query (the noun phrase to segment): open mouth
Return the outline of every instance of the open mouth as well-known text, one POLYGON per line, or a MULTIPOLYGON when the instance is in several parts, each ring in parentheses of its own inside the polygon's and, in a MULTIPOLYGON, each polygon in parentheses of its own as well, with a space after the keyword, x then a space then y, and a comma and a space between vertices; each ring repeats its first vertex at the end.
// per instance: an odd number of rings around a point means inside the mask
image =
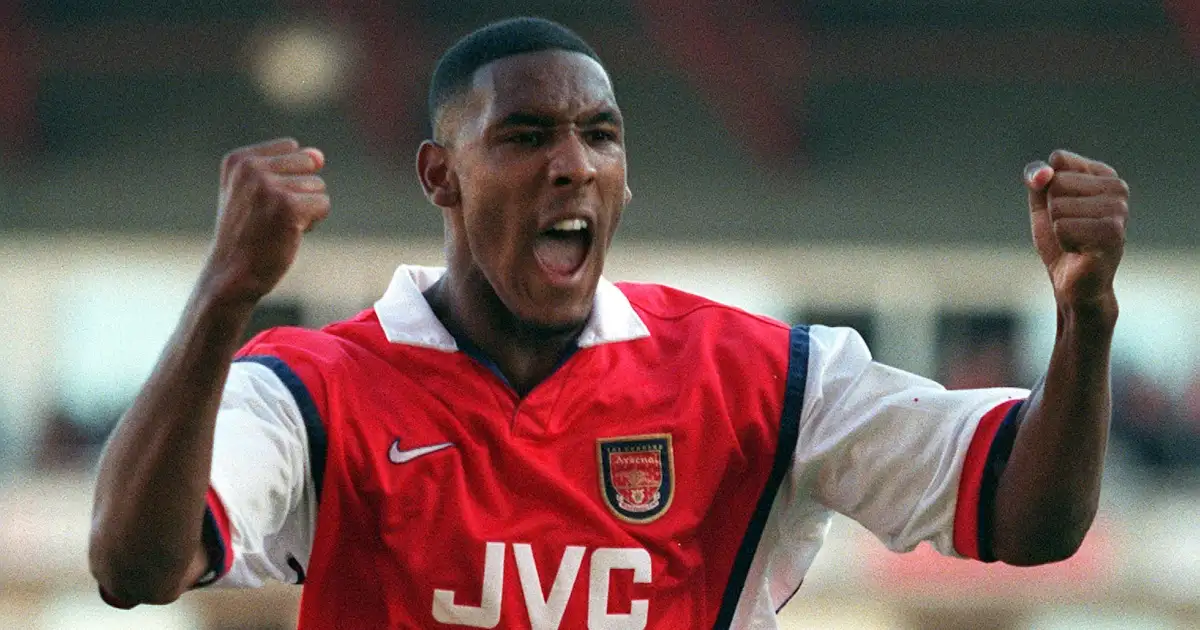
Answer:
POLYGON ((566 277, 572 276, 584 265, 592 243, 592 227, 587 219, 575 218, 561 220, 542 232, 536 237, 534 245, 534 254, 543 269, 555 276, 566 277))

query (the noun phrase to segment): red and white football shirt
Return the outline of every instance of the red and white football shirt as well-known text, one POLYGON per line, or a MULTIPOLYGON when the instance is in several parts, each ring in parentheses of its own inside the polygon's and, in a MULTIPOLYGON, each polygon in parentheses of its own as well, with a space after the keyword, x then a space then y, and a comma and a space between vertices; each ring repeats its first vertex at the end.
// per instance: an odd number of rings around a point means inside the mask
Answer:
POLYGON ((856 519, 897 552, 927 541, 944 554, 989 559, 990 500, 1015 433, 1015 413, 1028 391, 1016 389, 948 391, 928 379, 875 363, 857 332, 818 326, 794 328, 664 286, 600 282, 592 315, 574 350, 551 376, 520 400, 486 358, 447 332, 421 295, 444 270, 404 266, 374 309, 319 331, 284 328, 266 332, 247 344, 231 369, 218 418, 205 533, 217 586, 260 586, 266 579, 304 584, 300 628, 776 628, 775 614, 798 588, 836 511, 856 519))

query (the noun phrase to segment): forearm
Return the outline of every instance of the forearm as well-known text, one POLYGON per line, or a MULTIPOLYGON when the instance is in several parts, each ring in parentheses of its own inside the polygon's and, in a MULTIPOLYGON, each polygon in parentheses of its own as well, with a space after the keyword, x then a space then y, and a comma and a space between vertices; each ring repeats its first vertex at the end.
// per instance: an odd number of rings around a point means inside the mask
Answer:
POLYGON ((215 420, 222 390, 231 361, 253 309, 253 303, 221 301, 203 280, 194 292, 179 325, 155 369, 130 408, 118 424, 101 457, 95 494, 89 554, 91 570, 103 588, 123 599, 146 601, 168 599, 185 586, 201 543, 201 528, 211 463, 215 420))
POLYGON ((1066 559, 1078 549, 1094 518, 1098 504, 1111 412, 1110 370, 1110 349, 1117 311, 1115 300, 1086 308, 1060 308, 1055 345, 1045 377, 1026 402, 1012 451, 995 493, 992 544, 996 557, 1011 564, 1030 565, 1066 559))

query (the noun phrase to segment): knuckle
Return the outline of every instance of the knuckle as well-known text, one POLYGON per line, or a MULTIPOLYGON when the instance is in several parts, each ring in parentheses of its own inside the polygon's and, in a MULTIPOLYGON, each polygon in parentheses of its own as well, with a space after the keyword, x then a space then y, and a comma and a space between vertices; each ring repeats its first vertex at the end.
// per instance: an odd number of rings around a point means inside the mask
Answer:
POLYGON ((303 214, 316 204, 317 195, 309 193, 297 192, 290 192, 285 195, 286 204, 292 211, 298 214, 303 214))
POLYGON ((268 174, 262 170, 256 167, 248 161, 243 161, 234 172, 235 183, 240 186, 255 189, 265 189, 269 187, 269 183, 268 174))
POLYGON ((252 167, 255 157, 253 153, 246 149, 238 149, 228 153, 223 157, 221 167, 223 172, 229 175, 236 176, 247 169, 252 167))
POLYGON ((268 162, 269 158, 262 156, 252 155, 247 157, 240 162, 241 167, 249 170, 258 171, 262 171, 267 170, 268 162))
POLYGON ((321 194, 310 194, 307 199, 308 206, 313 211, 319 213, 327 212, 330 207, 330 199, 327 195, 321 194))
POLYGON ((326 184, 322 177, 316 176, 305 176, 297 179, 297 187, 307 192, 319 193, 326 190, 326 184))
POLYGON ((241 156, 234 161, 231 167, 232 174, 238 181, 254 181, 260 178, 262 169, 260 159, 254 156, 241 156))
POLYGON ((1130 189, 1128 183, 1124 179, 1118 178, 1116 180, 1119 194, 1127 198, 1130 194, 1130 189))
POLYGON ((1079 187, 1079 181, 1078 174, 1070 171, 1059 171, 1051 181, 1048 191, 1053 194, 1064 195, 1074 191, 1079 187))
POLYGON ((1125 224, 1123 220, 1115 217, 1110 217, 1104 221, 1104 229, 1105 241, 1113 243, 1119 243, 1124 241, 1125 237, 1125 224))

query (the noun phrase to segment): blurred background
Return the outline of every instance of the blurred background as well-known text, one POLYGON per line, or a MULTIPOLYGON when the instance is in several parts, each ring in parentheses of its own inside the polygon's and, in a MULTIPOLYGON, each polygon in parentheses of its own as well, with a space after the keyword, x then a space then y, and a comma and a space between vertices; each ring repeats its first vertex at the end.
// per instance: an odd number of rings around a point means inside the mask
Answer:
POLYGON ((561 20, 588 38, 608 64, 626 118, 633 198, 608 269, 610 278, 665 282, 787 321, 856 326, 882 361, 961 387, 1034 383, 1047 361, 1056 323, 1048 282, 1031 245, 1021 167, 1061 146, 1109 162, 1133 188, 1129 243, 1118 286, 1122 309, 1114 352, 1115 419, 1102 510, 1083 550, 1068 563, 1018 570, 936 558, 929 549, 894 556, 855 524, 839 519, 805 586, 784 612, 786 628, 1200 628, 1200 209, 1200 0, 529 0, 396 1, 212 0, 0 0, 0 331, 7 342, 0 345, 0 628, 279 629, 293 627, 298 590, 191 593, 173 607, 111 612, 97 598, 84 561, 92 475, 99 446, 147 374, 179 314, 204 256, 213 221, 219 159, 234 147, 286 134, 325 150, 334 213, 307 241, 294 270, 258 312, 255 328, 287 323, 318 327, 372 304, 399 262, 439 263, 442 222, 421 195, 412 167, 416 144, 427 134, 423 92, 436 57, 459 36, 494 19, 529 13, 561 20))

